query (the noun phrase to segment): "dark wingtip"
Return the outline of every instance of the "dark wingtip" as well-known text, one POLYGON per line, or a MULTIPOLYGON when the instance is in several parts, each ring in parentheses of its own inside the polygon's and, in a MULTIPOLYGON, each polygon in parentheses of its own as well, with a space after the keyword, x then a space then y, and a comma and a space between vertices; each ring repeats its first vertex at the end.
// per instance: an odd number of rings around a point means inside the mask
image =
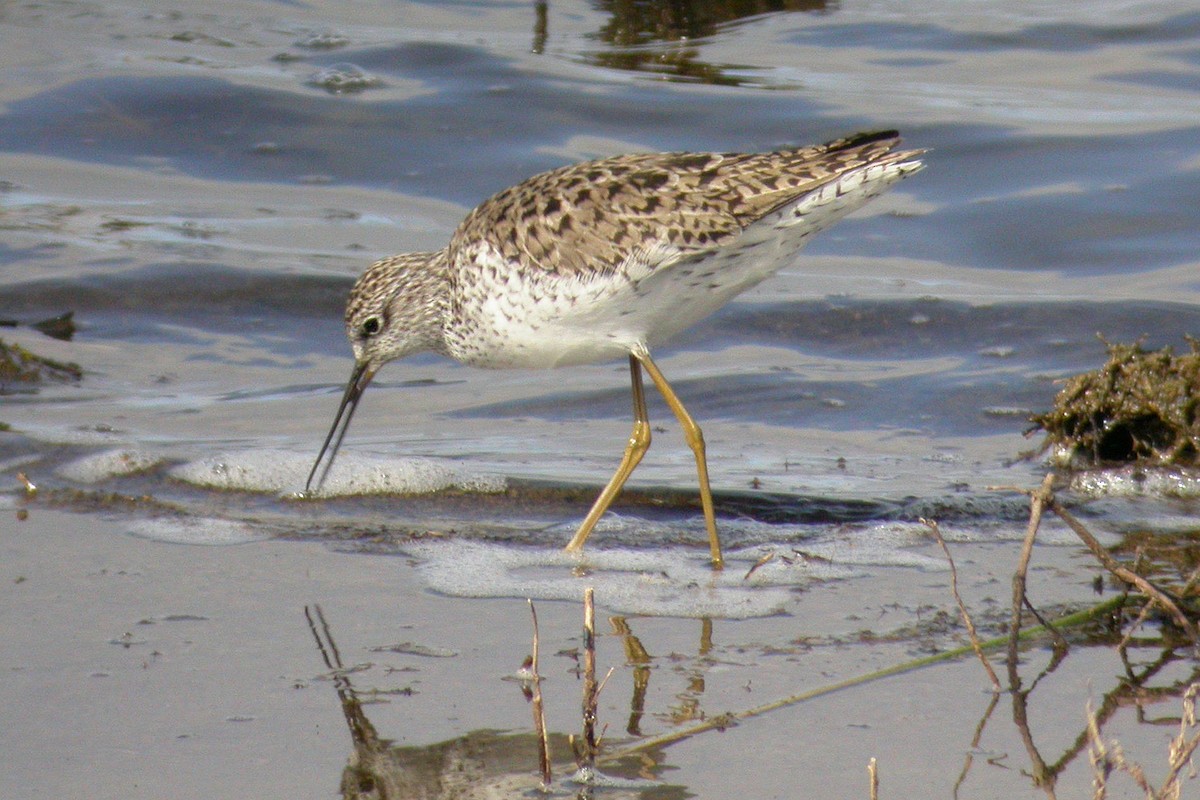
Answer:
POLYGON ((856 148, 875 143, 894 140, 898 140, 900 135, 898 130, 889 129, 887 130, 861 132, 829 143, 829 151, 835 151, 856 148))

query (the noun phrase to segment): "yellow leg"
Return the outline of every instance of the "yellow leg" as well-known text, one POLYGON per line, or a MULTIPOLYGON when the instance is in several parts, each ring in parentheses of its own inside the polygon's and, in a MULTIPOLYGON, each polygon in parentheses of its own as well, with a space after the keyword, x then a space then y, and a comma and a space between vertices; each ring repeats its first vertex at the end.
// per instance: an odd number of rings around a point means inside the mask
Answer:
POLYGON ((705 446, 702 431, 687 411, 645 349, 641 349, 632 356, 644 367, 668 405, 679 421, 684 433, 685 438, 695 457, 697 468, 701 502, 709 539, 712 562, 714 569, 723 569, 723 558, 715 522, 715 517, 707 468, 705 446))
POLYGON ((639 359, 631 355, 630 362, 634 419, 633 430, 621 461, 614 475, 597 498, 579 529, 565 549, 574 553, 581 550, 597 522, 610 506, 650 446, 651 432, 647 414, 639 359))

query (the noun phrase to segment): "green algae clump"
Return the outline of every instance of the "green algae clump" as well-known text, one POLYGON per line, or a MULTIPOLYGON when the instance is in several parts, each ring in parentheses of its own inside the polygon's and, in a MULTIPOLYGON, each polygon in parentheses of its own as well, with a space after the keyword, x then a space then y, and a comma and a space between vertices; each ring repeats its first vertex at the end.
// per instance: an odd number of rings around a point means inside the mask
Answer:
POLYGON ((1132 462, 1149 466, 1195 466, 1200 459, 1200 419, 1196 409, 1200 400, 1200 343, 1189 338, 1190 352, 1177 356, 1171 347, 1147 352, 1139 344, 1107 344, 1108 360, 1100 369, 1071 377, 1056 397, 1052 411, 1031 417, 1032 423, 1047 434, 1042 450, 1052 447, 1072 461, 1097 465, 1132 462))
POLYGON ((10 384, 31 384, 45 381, 70 382, 80 381, 83 372, 78 364, 57 361, 37 355, 19 345, 7 343, 0 338, 0 395, 11 392, 10 384))

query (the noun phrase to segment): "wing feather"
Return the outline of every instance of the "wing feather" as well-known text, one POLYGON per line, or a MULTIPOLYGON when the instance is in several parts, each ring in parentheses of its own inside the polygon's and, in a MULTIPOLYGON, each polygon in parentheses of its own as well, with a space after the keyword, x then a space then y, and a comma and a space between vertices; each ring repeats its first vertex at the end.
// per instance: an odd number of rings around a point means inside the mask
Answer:
MULTIPOLYGON (((484 243, 514 268, 537 269, 564 277, 580 278, 613 273, 628 264, 631 253, 659 253, 664 264, 722 247, 738 237, 744 228, 775 210, 865 164, 894 162, 913 157, 917 152, 894 152, 900 138, 894 130, 855 136, 805 148, 758 154, 674 153, 625 155, 572 165, 537 175, 490 198, 470 213, 452 236, 449 248, 452 262, 484 243)), ((652 271, 657 264, 644 265, 652 271)))

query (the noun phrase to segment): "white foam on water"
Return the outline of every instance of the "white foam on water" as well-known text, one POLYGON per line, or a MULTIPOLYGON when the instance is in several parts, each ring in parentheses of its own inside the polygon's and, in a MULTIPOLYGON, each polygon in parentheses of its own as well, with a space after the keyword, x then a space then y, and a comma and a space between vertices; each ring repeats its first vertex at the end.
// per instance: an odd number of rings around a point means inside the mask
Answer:
POLYGON ((417 569, 432 590, 458 597, 505 597, 578 601, 585 587, 594 588, 606 607, 619 614, 698 618, 707 617, 735 619, 769 616, 783 612, 792 595, 789 589, 743 583, 741 577, 758 558, 729 553, 726 570, 714 573, 704 552, 597 549, 571 555, 560 549, 518 547, 460 539, 422 540, 405 546, 405 550, 420 559, 417 569))
POLYGON ((644 791, 663 785, 655 781, 639 778, 631 779, 608 775, 593 768, 579 768, 572 776, 565 779, 568 783, 578 786, 590 786, 610 790, 633 790, 644 791))
MULTIPOLYGON (((774 531, 777 543, 763 542, 725 552, 725 570, 713 572, 705 549, 670 547, 654 549, 589 549, 578 555, 560 550, 474 541, 459 538, 422 540, 405 546, 405 550, 419 560, 417 569, 432 590, 457 597, 509 597, 577 601, 585 587, 592 587, 615 614, 740 619, 786 613, 795 602, 797 590, 817 582, 862 577, 877 567, 943 572, 950 568, 941 553, 928 554, 932 536, 921 523, 888 523, 830 528, 813 537, 811 527, 774 526, 752 521, 727 521, 722 528, 735 537, 762 538, 765 531, 774 531)), ((609 516, 602 521, 607 536, 628 539, 661 537, 678 527, 674 523, 609 516)))
POLYGON ((20 433, 42 443, 60 445, 116 446, 126 444, 129 440, 125 433, 113 430, 89 428, 83 429, 78 428, 44 427, 26 424, 21 426, 20 433))
POLYGON ((1192 533, 1200 524, 1195 514, 1190 511, 1190 503, 1185 503, 1183 509, 1172 503, 1162 502, 1154 498, 1110 498, 1088 503, 1088 509, 1094 512, 1092 517, 1083 521, 1104 545, 1109 546, 1119 542, 1121 533, 1149 531, 1165 534, 1192 533), (1106 541, 1103 533, 1106 529, 1112 531, 1111 541, 1106 541))
MULTIPOLYGON (((349 454, 341 458, 316 496, 323 497, 381 494, 424 494, 452 488, 481 493, 501 491, 506 487, 502 477, 468 473, 446 462, 425 458, 387 458, 369 455, 349 454)), ((255 449, 192 461, 174 467, 169 471, 172 477, 191 484, 214 489, 274 493, 297 493, 302 488, 312 466, 312 455, 277 450, 255 449)))
POLYGON ((736 575, 744 586, 755 586, 798 587, 817 581, 846 579, 861 576, 863 571, 827 560, 808 549, 795 546, 762 546, 727 554, 727 569, 736 569, 736 575), (746 566, 739 563, 733 566, 731 556, 745 556, 746 566))
POLYGON ((1072 490, 1091 497, 1163 497, 1194 498, 1200 496, 1200 471, 1171 467, 1149 467, 1127 466, 1120 468, 1087 470, 1073 474, 1069 485, 1072 490))
MULTIPOLYGON (((827 526, 778 524, 749 519, 724 519, 718 524, 724 539, 752 543, 760 555, 775 550, 781 553, 809 554, 819 560, 859 566, 890 566, 941 569, 943 560, 912 552, 911 548, 926 545, 934 540, 927 526, 917 522, 846 523, 827 526)), ((704 523, 702 517, 661 520, 650 520, 609 512, 595 525, 594 532, 603 534, 611 541, 634 544, 655 541, 703 540, 704 523)), ((546 529, 548 534, 561 537, 564 543, 575 533, 577 522, 565 522, 546 529)))
POLYGON ((163 458, 159 455, 136 449, 117 448, 85 456, 60 466, 55 472, 61 477, 80 483, 97 483, 110 478, 132 474, 150 469, 162 462, 163 458))
POLYGON ((138 537, 168 543, 213 546, 245 544, 270 538, 268 534, 244 522, 214 518, 178 517, 160 517, 133 520, 128 523, 128 533, 138 537))
MULTIPOLYGON (((980 520, 975 519, 939 523, 938 529, 947 544, 997 544, 1023 541, 1026 535, 1027 521, 993 520, 987 518, 980 520)), ((1076 546, 1080 544, 1078 536, 1051 514, 1044 514, 1038 531, 1037 544, 1045 546, 1076 546)), ((933 535, 922 522, 908 523, 882 523, 884 527, 897 524, 912 526, 912 532, 921 534, 926 542, 935 542, 933 535)), ((1093 531, 1103 543, 1114 544, 1119 540, 1113 536, 1106 539, 1100 531, 1093 531)), ((849 536, 859 536, 859 528, 854 528, 849 536)))
POLYGON ((849 529, 836 530, 810 543, 806 542, 793 548, 803 553, 827 560, 833 564, 845 566, 880 566, 913 568, 931 571, 948 570, 944 557, 913 552, 910 548, 929 543, 933 538, 927 526, 916 522, 889 522, 859 526, 849 529))

